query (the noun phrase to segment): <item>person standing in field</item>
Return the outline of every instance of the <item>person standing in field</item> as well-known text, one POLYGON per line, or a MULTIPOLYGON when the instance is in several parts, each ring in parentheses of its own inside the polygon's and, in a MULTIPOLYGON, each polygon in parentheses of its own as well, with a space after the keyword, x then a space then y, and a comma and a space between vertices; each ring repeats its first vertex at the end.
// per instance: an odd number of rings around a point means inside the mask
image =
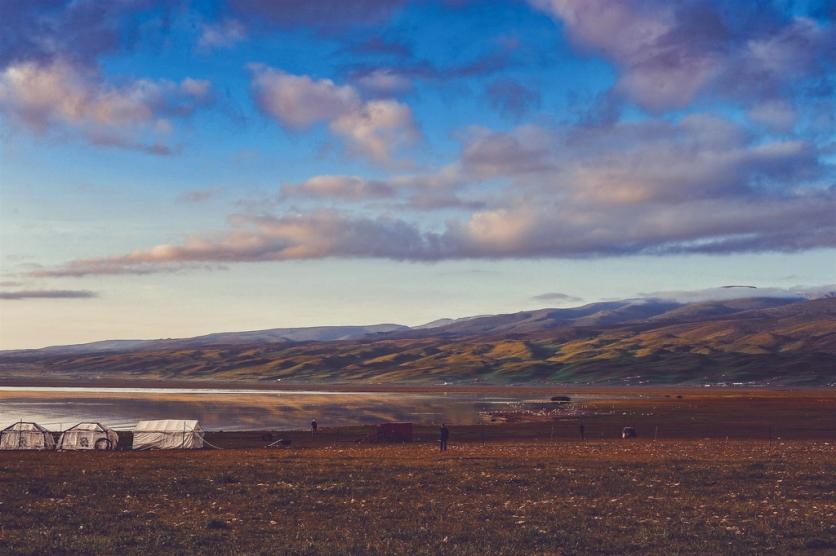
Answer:
POLYGON ((440 429, 440 451, 446 451, 448 442, 449 434, 449 430, 446 424, 443 423, 440 429))
POLYGON ((585 426, 582 422, 579 426, 580 439, 583 441, 584 439, 585 441, 585 426))
POLYGON ((315 436, 317 432, 318 426, 316 419, 313 419, 311 422, 311 429, 312 435, 314 435, 315 436))

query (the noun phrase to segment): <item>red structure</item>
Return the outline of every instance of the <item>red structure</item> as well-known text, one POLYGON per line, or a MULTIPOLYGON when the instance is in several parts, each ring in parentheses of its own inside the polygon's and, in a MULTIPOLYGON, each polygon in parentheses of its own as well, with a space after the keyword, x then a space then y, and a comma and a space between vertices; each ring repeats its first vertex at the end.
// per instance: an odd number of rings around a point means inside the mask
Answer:
POLYGON ((381 423, 376 426, 374 440, 378 442, 412 442, 413 438, 413 427, 412 423, 406 422, 394 422, 390 423, 381 423))

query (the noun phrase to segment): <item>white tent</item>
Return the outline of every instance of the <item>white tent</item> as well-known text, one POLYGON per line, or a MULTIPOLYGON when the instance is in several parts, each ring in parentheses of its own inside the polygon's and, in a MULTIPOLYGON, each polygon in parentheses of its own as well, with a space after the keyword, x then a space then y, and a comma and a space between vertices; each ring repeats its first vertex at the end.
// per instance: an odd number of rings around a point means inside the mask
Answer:
POLYGON ((197 420, 156 420, 154 421, 142 421, 137 424, 133 432, 133 450, 161 449, 195 449, 204 448, 203 431, 197 420))
POLYGON ((59 440, 57 448, 60 450, 109 450, 116 449, 118 442, 118 436, 116 432, 109 428, 99 423, 91 422, 80 423, 64 431, 59 440))
POLYGON ((36 423, 22 421, 13 424, 0 431, 0 450, 51 450, 55 448, 55 442, 52 433, 36 423))

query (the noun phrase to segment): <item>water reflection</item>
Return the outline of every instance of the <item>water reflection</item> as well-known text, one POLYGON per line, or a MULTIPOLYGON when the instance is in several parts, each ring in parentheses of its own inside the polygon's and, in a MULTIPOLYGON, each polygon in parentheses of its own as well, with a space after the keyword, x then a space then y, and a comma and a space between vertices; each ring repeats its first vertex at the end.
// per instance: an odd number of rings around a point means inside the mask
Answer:
POLYGON ((305 428, 314 416, 321 426, 342 426, 398 420, 420 423, 437 423, 443 421, 460 424, 479 423, 479 412, 495 408, 499 405, 533 401, 530 394, 513 394, 505 395, 469 393, 435 393, 297 392, 227 390, 219 391, 163 389, 106 389, 2 388, 0 392, 0 428, 18 420, 34 421, 56 431, 82 421, 99 421, 118 430, 130 429, 137 421, 145 419, 198 419, 207 430, 263 430, 305 428))

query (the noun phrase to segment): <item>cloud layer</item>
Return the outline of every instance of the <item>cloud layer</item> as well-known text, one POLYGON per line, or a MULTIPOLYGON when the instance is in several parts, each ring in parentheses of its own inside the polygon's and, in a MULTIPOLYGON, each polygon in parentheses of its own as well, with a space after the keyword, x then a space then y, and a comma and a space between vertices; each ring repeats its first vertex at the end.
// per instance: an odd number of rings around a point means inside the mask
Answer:
MULTIPOLYGON (((232 215, 229 230, 214 234, 194 234, 181 244, 162 245, 124 255, 72 262, 64 267, 43 271, 38 275, 57 276, 158 271, 191 264, 274 261, 332 257, 360 257, 419 261, 548 257, 575 258, 642 254, 784 252, 836 246, 836 187, 822 180, 827 174, 816 145, 797 139, 762 140, 737 124, 713 115, 693 114, 676 120, 658 119, 616 123, 606 126, 581 124, 560 130, 526 124, 505 132, 472 127, 463 134, 458 160, 432 174, 401 175, 379 180, 347 175, 323 175, 283 187, 280 199, 360 203, 366 210, 354 211, 337 208, 232 215), (416 214, 440 209, 453 210, 450 216, 430 224, 416 214), (385 202, 399 210, 394 215, 371 203, 385 202)), ((300 81, 328 99, 335 121, 357 98, 349 88, 304 79, 300 81)), ((290 123, 308 125, 317 118, 302 109, 290 123)), ((277 97, 277 115, 285 111, 284 98, 277 97)))
POLYGON ((97 293, 87 290, 23 290, 19 291, 14 291, 0 292, 0 300, 14 300, 37 299, 86 299, 98 297, 97 293))
MULTIPOLYGON (((566 34, 571 50, 608 61, 614 76, 598 83, 592 114, 552 113, 555 101, 536 81, 551 81, 545 70, 520 72, 524 40, 510 34, 485 42, 491 46, 423 59, 428 45, 411 45, 386 24, 405 7, 400 3, 365 0, 359 3, 232 0, 196 20, 191 44, 198 50, 230 48, 281 28, 303 27, 333 47, 335 58, 294 73, 262 64, 248 63, 250 100, 263 116, 292 134, 325 132, 351 156, 373 163, 370 167, 351 160, 345 173, 331 167, 286 179, 278 172, 270 178, 284 183, 266 204, 231 214, 226 225, 214 232, 197 230, 178 241, 71 262, 33 274, 53 277, 104 274, 140 274, 238 263, 334 257, 424 261, 459 259, 566 258, 693 253, 789 252, 836 246, 836 188, 833 177, 833 23, 763 4, 648 0, 532 0, 518 7, 542 24, 566 34), (432 85, 470 77, 468 94, 506 118, 477 117, 448 128, 423 96, 432 85), (428 137, 454 137, 460 148, 443 141, 444 153, 409 151, 422 137, 416 114, 434 127, 428 137)), ((97 58, 125 47, 118 31, 127 10, 166 9, 149 0, 102 10, 100 22, 85 2, 68 4, 67 10, 22 11, 8 16, 33 35, 19 34, 0 59, 0 115, 36 134, 76 134, 95 145, 131 148, 170 155, 173 121, 189 117, 213 99, 210 82, 187 75, 178 80, 107 77, 97 58), (74 21, 88 25, 91 35, 77 45, 64 39, 74 21)), ((211 198, 217 190, 198 186, 179 200, 196 203, 211 198)))

